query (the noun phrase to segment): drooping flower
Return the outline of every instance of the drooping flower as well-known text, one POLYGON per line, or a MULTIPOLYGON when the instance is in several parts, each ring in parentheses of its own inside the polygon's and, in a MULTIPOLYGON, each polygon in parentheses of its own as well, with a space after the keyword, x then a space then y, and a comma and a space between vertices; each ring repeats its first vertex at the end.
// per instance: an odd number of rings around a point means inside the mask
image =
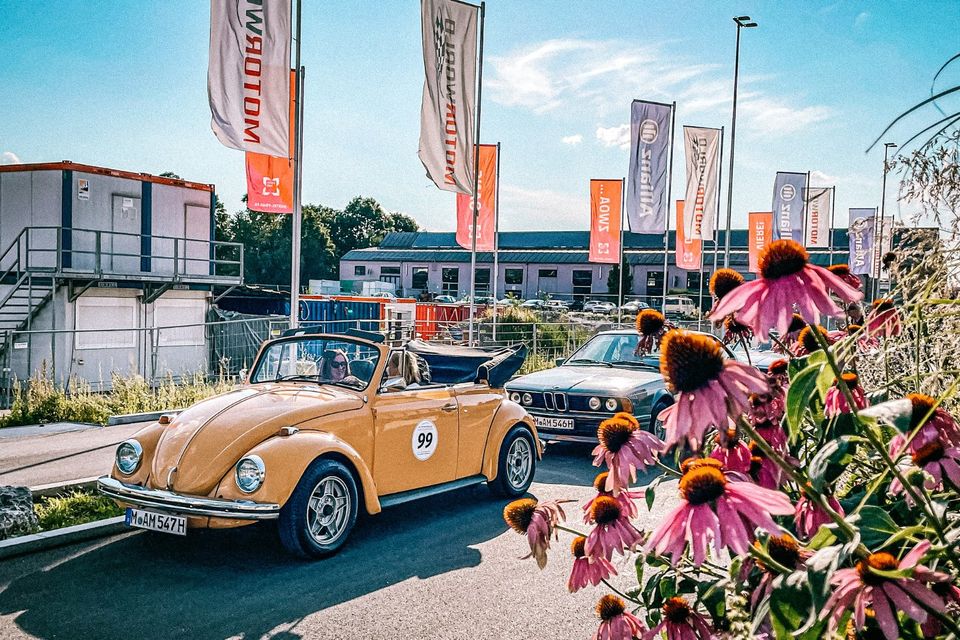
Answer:
MULTIPOLYGON (((934 593, 941 597, 944 601, 944 606, 952 605, 954 609, 952 613, 955 615, 957 605, 960 605, 960 589, 951 583, 947 582, 935 582, 930 586, 934 593)), ((934 638, 939 636, 942 632, 942 623, 936 618, 930 615, 926 622, 921 625, 921 630, 925 638, 934 638)))
POLYGON ((745 279, 740 273, 732 269, 726 268, 721 268, 716 270, 709 280, 709 290, 712 296, 718 301, 722 299, 729 293, 744 283, 745 279))
POLYGON ((769 422, 758 423, 753 426, 757 432, 775 451, 782 455, 786 453, 788 449, 788 437, 780 422, 769 422))
POLYGON ((813 331, 818 331, 828 345, 833 344, 831 337, 824 327, 817 325, 811 325, 803 328, 799 333, 794 349, 795 356, 804 356, 821 350, 821 346, 813 331))
POLYGON ((897 613, 902 613, 922 624, 928 619, 926 608, 937 611, 944 611, 944 602, 925 583, 950 581, 948 575, 931 570, 919 563, 931 545, 928 540, 918 544, 899 561, 892 554, 885 552, 872 553, 866 558, 857 562, 856 567, 837 570, 831 579, 834 590, 820 614, 820 619, 829 618, 828 632, 833 634, 847 609, 852 609, 855 629, 863 629, 865 625, 865 612, 868 606, 873 609, 878 625, 888 640, 895 640, 900 637, 897 613), (911 569, 911 577, 892 578, 876 573, 911 569))
POLYGON ((613 563, 601 556, 590 557, 586 555, 585 548, 586 537, 577 535, 571 543, 571 552, 574 558, 573 566, 568 582, 568 588, 569 592, 575 592, 589 585, 595 586, 617 573, 613 563))
POLYGON ((838 264, 827 267, 830 272, 839 277, 852 287, 860 289, 862 285, 861 279, 857 275, 852 274, 847 264, 838 264))
POLYGON ((659 311, 652 309, 644 309, 638 313, 636 320, 636 328, 640 334, 640 338, 635 351, 636 355, 643 355, 654 351, 667 331, 673 327, 659 311))
POLYGON ((770 389, 767 380, 757 369, 731 359, 725 359, 719 342, 710 337, 682 330, 668 332, 661 345, 660 368, 669 389, 675 396, 677 402, 662 412, 659 417, 664 423, 667 447, 686 441, 693 450, 698 450, 703 440, 704 433, 708 427, 726 428, 730 419, 736 419, 746 408, 751 393, 765 393, 770 389))
POLYGON ((751 454, 749 446, 739 437, 736 429, 728 429, 726 439, 716 438, 717 442, 709 456, 720 462, 725 470, 749 475, 751 463, 751 454))
POLYGON ((846 338, 855 340, 858 351, 866 353, 871 351, 879 347, 879 339, 870 335, 862 330, 862 326, 857 324, 849 324, 846 328, 846 338))
MULTIPOLYGON (((928 395, 916 393, 906 395, 911 403, 911 411, 910 432, 920 428, 917 434, 910 443, 912 449, 917 450, 935 441, 939 441, 946 447, 960 447, 960 427, 949 412, 937 405, 936 400, 928 395)), ((890 441, 891 456, 895 452, 899 453, 907 439, 907 434, 899 434, 890 441)))
MULTIPOLYGON (((793 536, 788 533, 772 536, 767 539, 765 551, 776 563, 789 570, 795 570, 802 569, 806 560, 812 556, 811 552, 802 548, 793 536)), ((756 560, 756 565, 761 571, 762 576, 760 582, 755 589, 751 598, 751 602, 754 607, 771 593, 773 580, 779 575, 777 570, 768 566, 761 560, 756 560)), ((759 541, 754 541, 754 546, 759 549, 763 548, 759 541)))
POLYGON ((638 469, 642 471, 656 463, 656 453, 664 449, 664 443, 652 433, 643 430, 634 416, 624 412, 618 412, 612 417, 601 422, 598 429, 598 444, 592 452, 594 467, 605 463, 610 471, 606 481, 606 490, 615 494, 626 488, 629 482, 636 482, 638 469))
MULTIPOLYGON (((749 407, 747 413, 750 420, 751 424, 757 425, 769 422, 779 423, 785 413, 785 404, 784 393, 778 389, 777 392, 751 394, 749 401, 749 407)), ((775 388, 771 385, 772 390, 775 388)))
POLYGON ((722 299, 713 309, 711 317, 721 318, 733 313, 738 321, 751 327, 756 335, 764 340, 768 339, 770 330, 775 328, 782 336, 788 329, 795 304, 803 319, 809 323, 817 323, 819 315, 842 316, 844 311, 829 296, 830 291, 846 302, 858 301, 863 297, 863 293, 829 270, 810 263, 807 251, 798 243, 791 240, 783 239, 772 241, 759 256, 760 278, 741 285, 722 299))
MULTIPOLYGON (((924 487, 929 490, 938 490, 942 488, 944 479, 948 480, 954 487, 960 488, 960 448, 949 446, 945 447, 939 439, 935 439, 915 449, 912 442, 910 448, 910 459, 913 465, 921 469, 930 476, 924 480, 924 487)), ((890 485, 889 490, 891 494, 898 494, 904 490, 899 478, 894 478, 890 485)), ((891 457, 897 455, 899 447, 891 447, 890 453, 891 457)), ((913 502, 908 493, 908 502, 913 502)))
POLYGON ((603 595, 596 605, 596 614, 600 619, 600 625, 591 640, 631 640, 644 636, 646 629, 641 620, 626 610, 624 601, 619 597, 612 595, 603 595))
POLYGON ((679 483, 681 504, 670 512, 652 534, 646 546, 647 551, 669 556, 676 562, 690 543, 694 564, 698 566, 705 560, 709 536, 716 554, 726 547, 738 554, 747 553, 755 528, 759 527, 773 534, 778 534, 782 531, 770 516, 794 514, 794 508, 785 494, 758 486, 752 482, 737 480, 724 474, 718 461, 706 458, 687 465, 679 483))
POLYGON ((872 301, 871 309, 866 316, 866 323, 867 333, 871 336, 888 338, 900 335, 902 330, 900 315, 899 311, 894 304, 893 300, 887 298, 883 298, 872 301))
POLYGON ((760 486, 769 489, 775 489, 779 487, 781 483, 783 472, 781 468, 768 459, 766 455, 756 442, 751 441, 749 445, 750 458, 749 477, 760 486))
POLYGON ((785 359, 776 359, 768 365, 767 376, 771 383, 772 389, 778 389, 784 393, 789 386, 789 361, 785 359))
POLYGON ((585 544, 585 551, 588 556, 610 559, 614 551, 623 554, 627 551, 632 551, 643 542, 643 534, 635 528, 617 499, 611 496, 599 496, 594 499, 589 521, 595 524, 588 535, 585 544))
POLYGON ((690 606, 684 597, 674 596, 667 599, 662 608, 662 621, 645 636, 645 640, 656 637, 661 631, 665 632, 667 640, 708 640, 715 636, 703 615, 690 606))
MULTIPOLYGON (((807 539, 812 538, 822 525, 833 523, 832 518, 815 502, 811 500, 805 495, 801 495, 796 505, 794 520, 798 534, 807 539)), ((834 496, 827 494, 825 497, 828 505, 841 516, 845 515, 843 508, 834 496)))
MULTIPOLYGON (((830 418, 843 414, 850 413, 851 409, 846 396, 836 382, 826 392, 824 404, 824 412, 826 417, 830 418)), ((848 388, 856 409, 860 410, 866 408, 869 404, 864 391, 859 382, 858 375, 848 372, 840 375, 848 388)))
POLYGON ((504 509, 503 516, 507 524, 517 532, 521 534, 526 534, 531 552, 522 559, 531 557, 535 558, 539 567, 543 570, 547 561, 546 553, 550 546, 550 536, 557 538, 556 525, 567 518, 561 504, 572 500, 557 500, 538 503, 536 499, 522 498, 509 503, 504 509))
POLYGON ((724 344, 741 343, 747 346, 753 340, 753 332, 749 327, 736 321, 732 316, 727 316, 723 322, 723 327, 724 331, 722 339, 724 344))
POLYGON ((591 513, 596 499, 602 496, 611 496, 615 498, 628 518, 632 519, 638 516, 638 509, 635 500, 639 500, 644 498, 644 493, 637 491, 631 491, 627 489, 623 489, 614 494, 606 489, 609 475, 609 472, 602 472, 595 477, 593 485, 598 494, 582 506, 584 522, 588 524, 592 521, 591 513))

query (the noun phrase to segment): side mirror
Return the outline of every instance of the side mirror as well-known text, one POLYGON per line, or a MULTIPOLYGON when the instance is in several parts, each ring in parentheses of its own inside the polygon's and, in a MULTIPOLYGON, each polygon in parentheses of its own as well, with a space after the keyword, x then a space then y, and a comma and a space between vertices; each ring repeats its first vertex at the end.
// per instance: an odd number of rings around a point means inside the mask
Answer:
POLYGON ((381 387, 381 392, 401 391, 406 389, 407 385, 405 379, 402 377, 393 377, 386 380, 381 387))
POLYGON ((238 382, 242 382, 246 381, 248 373, 248 370, 245 368, 243 368, 239 370, 238 375, 238 382))
POLYGON ((555 361, 555 366, 559 366, 563 365, 566 361, 568 359, 564 358, 556 358, 555 361))

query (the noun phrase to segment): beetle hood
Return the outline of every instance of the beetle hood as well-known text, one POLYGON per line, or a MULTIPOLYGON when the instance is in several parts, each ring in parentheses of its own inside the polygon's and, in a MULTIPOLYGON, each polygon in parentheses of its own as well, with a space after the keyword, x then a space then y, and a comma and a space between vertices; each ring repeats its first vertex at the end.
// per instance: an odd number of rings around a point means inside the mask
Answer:
POLYGON ((336 386, 289 383, 268 383, 249 386, 201 401, 177 415, 161 436, 152 463, 150 485, 156 488, 167 489, 190 495, 208 495, 227 472, 249 450, 284 427, 296 425, 310 419, 360 408, 363 404, 360 394, 336 386))

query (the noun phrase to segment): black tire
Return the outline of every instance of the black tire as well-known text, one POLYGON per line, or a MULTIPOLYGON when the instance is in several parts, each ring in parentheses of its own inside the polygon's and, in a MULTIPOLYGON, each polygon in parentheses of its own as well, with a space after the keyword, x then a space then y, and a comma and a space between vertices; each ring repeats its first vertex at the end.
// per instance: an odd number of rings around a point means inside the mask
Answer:
POLYGON ((658 420, 659 414, 674 403, 670 401, 662 398, 656 402, 651 411, 650 421, 648 426, 648 430, 662 440, 664 439, 665 435, 662 422, 658 420))
POLYGON ((517 425, 512 428, 503 439, 500 448, 496 478, 487 484, 495 495, 509 497, 517 497, 525 494, 531 483, 535 474, 537 458, 536 445, 530 431, 523 426, 517 425))
POLYGON ((302 558, 322 558, 336 553, 343 546, 356 522, 359 504, 357 485, 351 473, 341 462, 329 459, 322 459, 314 462, 307 468, 290 498, 281 510, 278 522, 278 530, 280 541, 287 551, 302 558), (309 505, 315 491, 323 492, 318 497, 322 502, 320 514, 309 505), (311 533, 311 523, 313 528, 316 533, 311 533))

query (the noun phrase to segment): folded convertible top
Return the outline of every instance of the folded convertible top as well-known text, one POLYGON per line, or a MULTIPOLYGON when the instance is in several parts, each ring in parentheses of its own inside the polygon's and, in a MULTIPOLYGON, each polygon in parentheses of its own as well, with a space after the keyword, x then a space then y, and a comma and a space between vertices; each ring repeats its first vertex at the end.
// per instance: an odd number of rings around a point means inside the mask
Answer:
POLYGON ((431 381, 435 383, 449 384, 487 381, 492 388, 500 388, 519 370, 525 360, 527 349, 525 345, 519 344, 506 347, 468 347, 428 343, 420 340, 413 340, 407 343, 406 348, 426 360, 430 367, 431 381))

